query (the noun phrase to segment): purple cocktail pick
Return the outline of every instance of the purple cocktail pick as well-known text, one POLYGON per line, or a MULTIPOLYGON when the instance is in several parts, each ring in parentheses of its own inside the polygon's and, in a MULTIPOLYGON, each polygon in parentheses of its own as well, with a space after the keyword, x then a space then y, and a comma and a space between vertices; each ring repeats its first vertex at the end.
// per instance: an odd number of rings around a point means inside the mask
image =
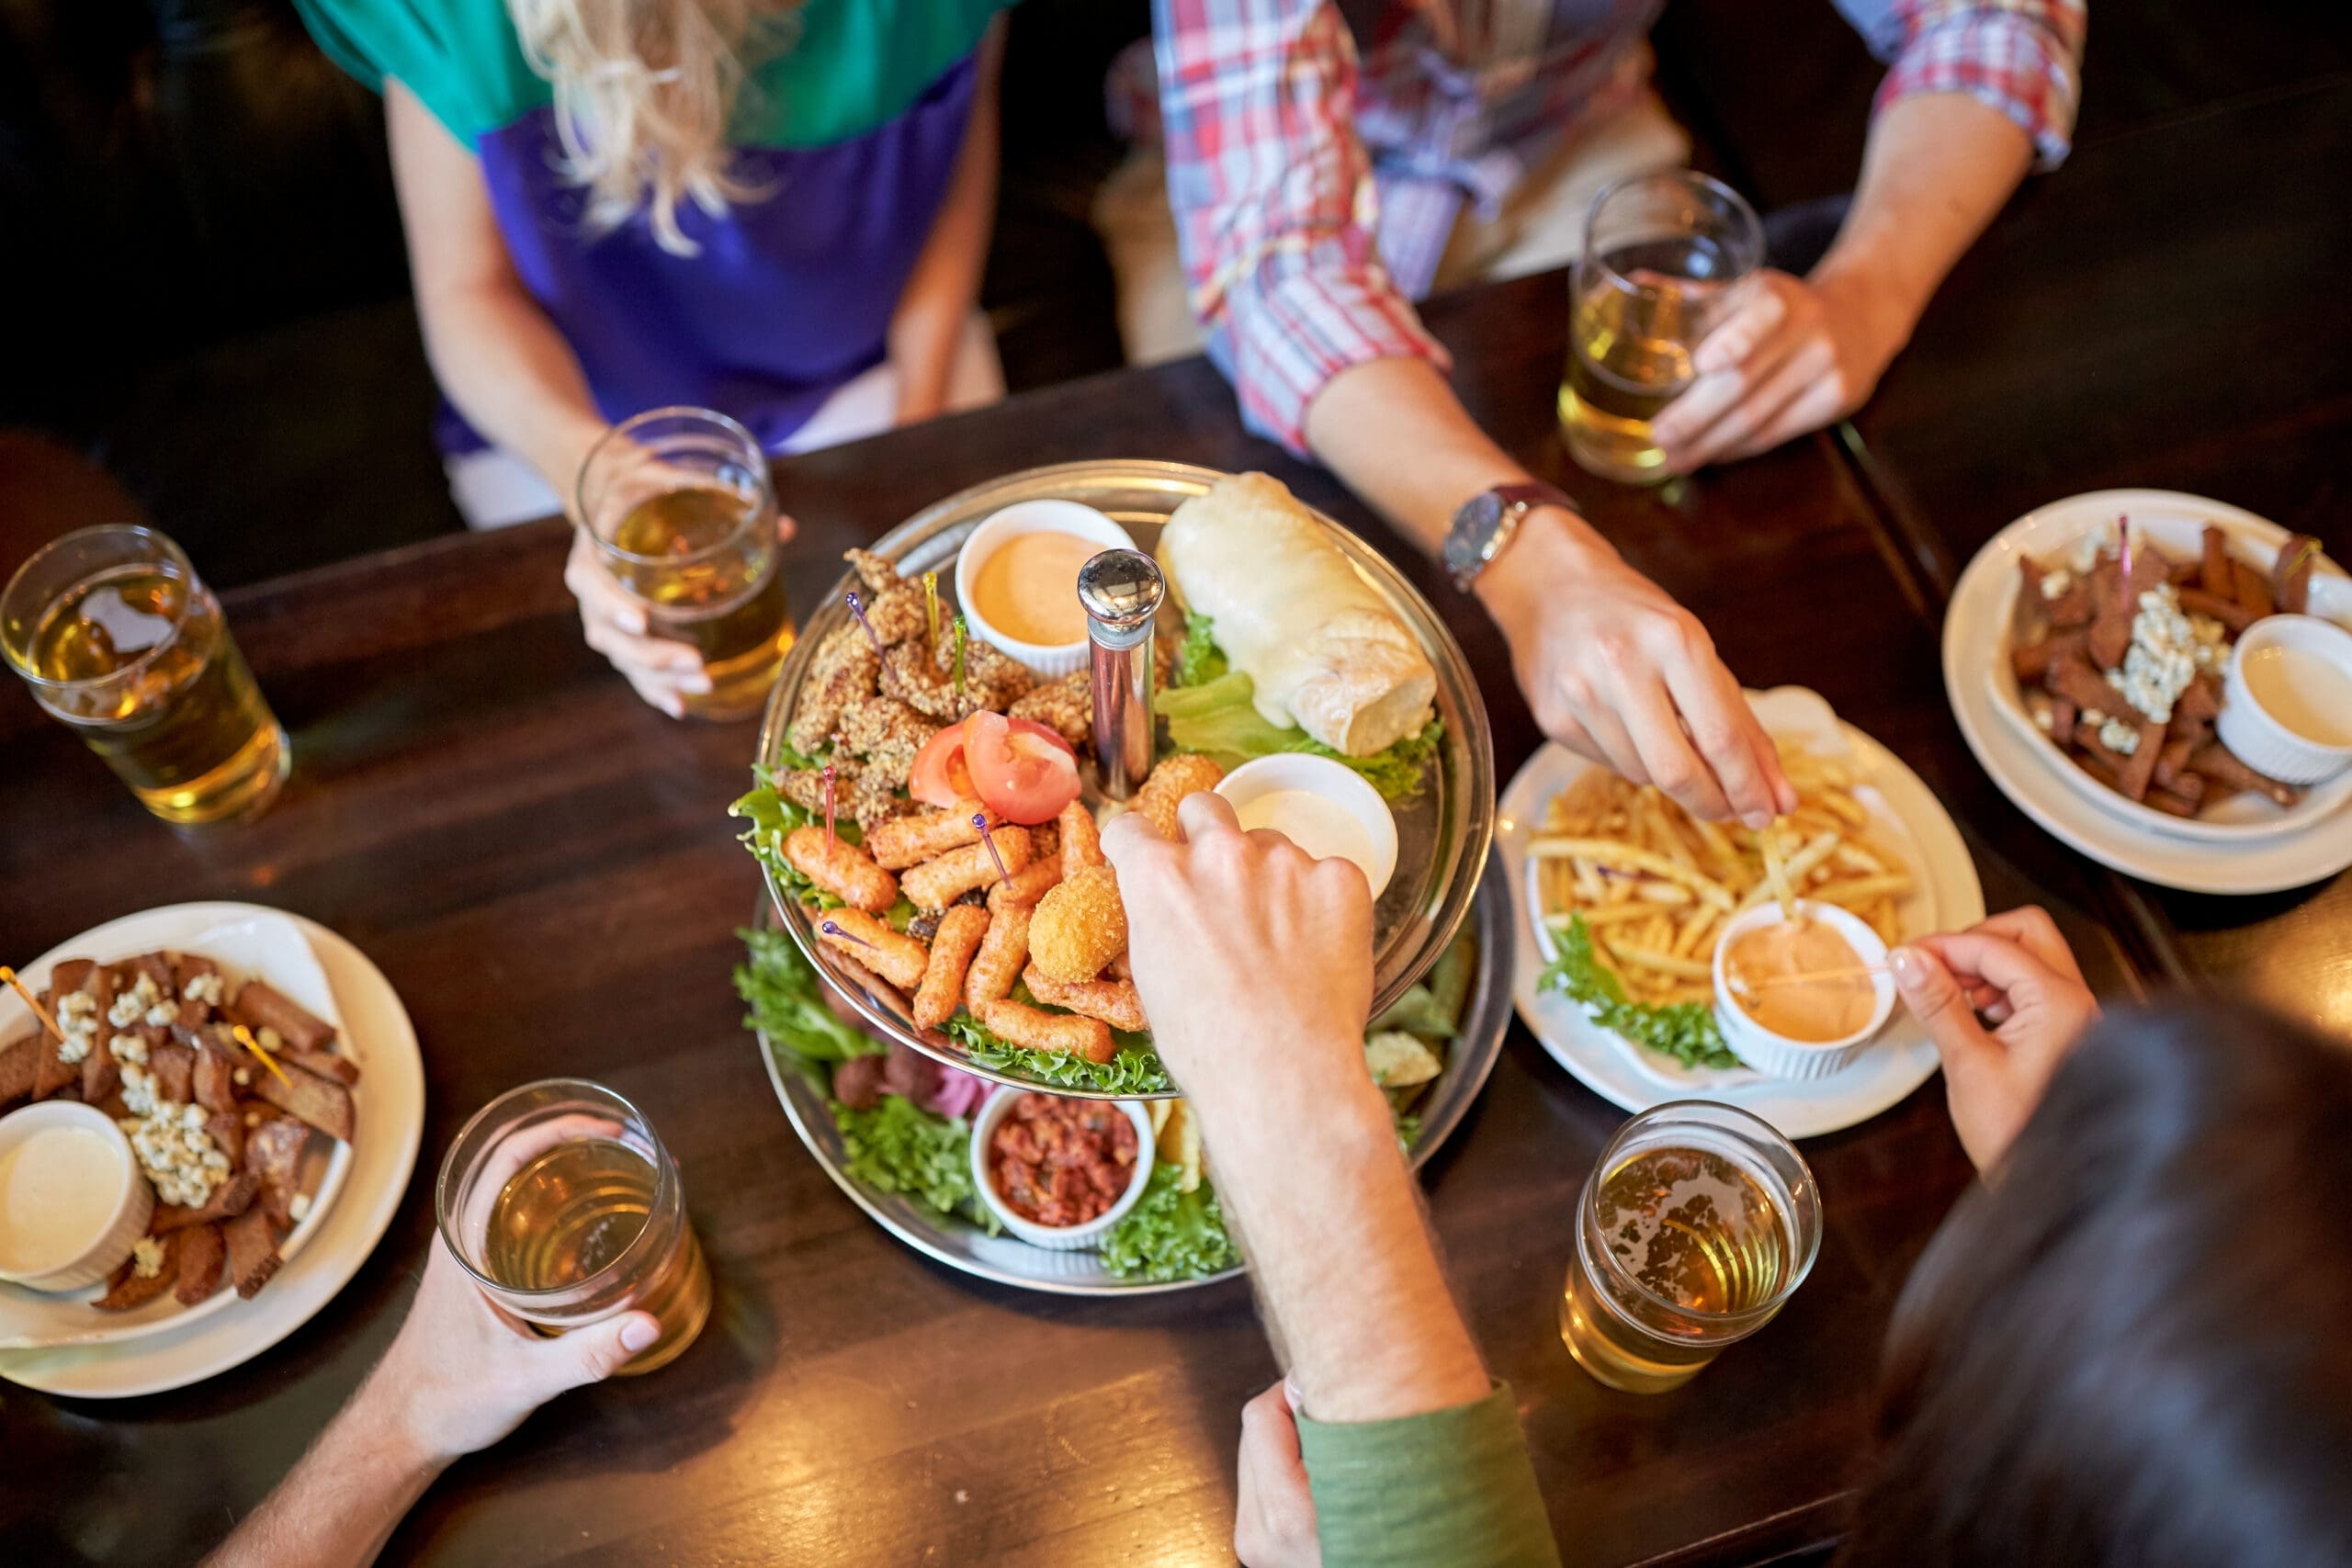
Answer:
POLYGON ((883 651, 883 644, 867 618, 864 604, 858 592, 852 591, 846 594, 846 604, 851 612, 865 633, 875 651, 878 654, 883 651))
POLYGON ((1011 875, 1001 852, 994 843, 986 812, 975 814, 971 819, 981 833, 981 841, 988 849, 990 858, 994 862, 1001 882, 1010 882, 1011 875))
POLYGON ((828 919, 820 923, 820 930, 822 934, 872 949, 876 944, 854 934, 842 928, 834 920, 828 919))

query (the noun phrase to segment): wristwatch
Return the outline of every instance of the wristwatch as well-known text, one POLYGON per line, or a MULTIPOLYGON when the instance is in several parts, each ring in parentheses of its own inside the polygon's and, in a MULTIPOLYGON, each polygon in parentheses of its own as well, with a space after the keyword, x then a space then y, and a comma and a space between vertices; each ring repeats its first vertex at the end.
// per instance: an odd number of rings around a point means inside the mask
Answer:
POLYGON ((1442 561, 1461 592, 1468 592, 1482 571, 1510 544, 1525 514, 1538 506, 1554 505, 1574 512, 1574 504, 1566 494, 1550 484, 1532 481, 1494 486, 1471 498, 1455 512, 1442 550, 1442 561))

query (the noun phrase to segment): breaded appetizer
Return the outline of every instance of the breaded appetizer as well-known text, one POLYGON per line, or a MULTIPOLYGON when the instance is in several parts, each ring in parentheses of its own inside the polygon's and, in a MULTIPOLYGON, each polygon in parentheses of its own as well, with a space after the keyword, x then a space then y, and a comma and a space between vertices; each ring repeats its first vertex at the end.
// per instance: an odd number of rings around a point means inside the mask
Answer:
POLYGON ((1027 1049, 1078 1055, 1096 1064, 1110 1062, 1116 1049, 1109 1025, 1099 1020, 1074 1014, 1051 1014, 1008 998, 987 1002, 981 1013, 981 1021, 990 1031, 1011 1043, 1027 1049))
POLYGON ((865 846, 881 867, 895 871, 906 870, 954 850, 978 843, 981 833, 972 819, 984 809, 978 800, 964 800, 946 811, 923 811, 881 826, 867 837, 865 846))
POLYGON ((900 888, 919 909, 944 909, 967 893, 994 885, 1028 866, 1031 851, 1027 829, 1010 824, 995 828, 988 834, 989 843, 976 842, 940 856, 907 871, 900 879, 900 888))
POLYGON ((1091 810, 1080 798, 1072 800, 1058 815, 1056 820, 1065 872, 1072 872, 1107 863, 1101 849, 1099 830, 1091 810))
POLYGON ((990 911, 989 928, 967 972, 964 987, 964 1005, 978 1017, 989 1002, 1007 997, 1028 961, 1032 911, 1028 906, 1012 905, 990 911))
POLYGON ((1023 973, 1023 983, 1040 1002, 1101 1020, 1116 1029, 1138 1033, 1149 1028, 1137 991, 1130 980, 1100 979, 1075 983, 1056 982, 1032 964, 1023 973))
POLYGON ((1159 761, 1131 801, 1131 808, 1150 821, 1162 838, 1174 842, 1181 838, 1177 810, 1179 802, 1189 795, 1213 790, 1223 777, 1223 769, 1208 757, 1195 753, 1179 753, 1159 761))
POLYGON ((1066 984, 1094 980, 1128 945, 1127 926, 1114 873, 1107 866, 1096 866, 1072 873, 1039 901, 1030 925, 1029 944, 1034 964, 1048 977, 1066 984))
POLYGON ((920 986, 929 961, 929 953, 922 942, 892 930, 886 922, 862 910, 844 908, 820 914, 816 922, 820 939, 901 989, 910 990, 920 986))
POLYGON ((940 1027, 955 1013, 962 998, 967 971, 992 921, 989 912, 978 906, 959 904, 946 910, 940 919, 931 944, 929 959, 912 1005, 912 1016, 919 1026, 928 1029, 940 1027))
POLYGON ((1033 906, 1063 879, 1062 858, 1057 854, 1035 860, 1008 881, 1001 882, 989 889, 988 897, 989 906, 992 910, 1008 903, 1033 906))
POLYGON ((898 879, 878 865, 861 849, 826 832, 824 829, 810 824, 793 830, 785 840, 787 858, 814 886, 850 907, 875 915, 884 914, 896 903, 899 893, 898 879))

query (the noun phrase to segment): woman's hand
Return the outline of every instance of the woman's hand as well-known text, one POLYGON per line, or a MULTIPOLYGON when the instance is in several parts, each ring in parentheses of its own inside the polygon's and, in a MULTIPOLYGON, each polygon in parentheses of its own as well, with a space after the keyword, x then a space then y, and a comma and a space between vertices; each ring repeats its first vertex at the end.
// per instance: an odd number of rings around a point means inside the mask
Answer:
MULTIPOLYGON (((613 577, 597 557, 595 546, 584 528, 576 528, 563 580, 578 602, 587 646, 605 656, 646 703, 674 718, 684 716, 684 697, 709 692, 711 684, 700 654, 688 643, 651 635, 646 610, 613 577)), ((790 516, 778 517, 778 540, 789 540, 796 528, 790 516)))
POLYGON ((1953 1122, 1964 1148, 1980 1173, 1992 1169, 2026 1123, 2065 1054, 2100 1012, 2073 955, 2047 913, 2028 906, 1991 917, 1963 932, 1922 938, 1893 953, 1894 977, 1906 1006, 1927 1029, 1940 1056, 1953 1122), (1996 1026, 1987 1032, 1978 1015, 1996 1026))
POLYGON ((1296 1400, 1288 1381, 1269 1387, 1244 1406, 1238 1461, 1238 1503, 1233 1548, 1244 1568, 1320 1568, 1322 1558, 1317 1530, 1317 1518, 1295 1417, 1296 1400))

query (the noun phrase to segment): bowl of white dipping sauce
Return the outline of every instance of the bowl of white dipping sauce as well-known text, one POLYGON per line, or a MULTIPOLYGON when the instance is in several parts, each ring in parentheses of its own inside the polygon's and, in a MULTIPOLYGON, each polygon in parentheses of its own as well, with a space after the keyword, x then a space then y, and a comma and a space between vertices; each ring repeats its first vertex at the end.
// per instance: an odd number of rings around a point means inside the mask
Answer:
POLYGON ((1376 901, 1394 873, 1399 850, 1394 818, 1381 794, 1354 771, 1330 759, 1306 753, 1285 753, 1253 760, 1231 771, 1216 788, 1232 805, 1244 831, 1268 828, 1281 832, 1314 859, 1345 858, 1362 869, 1376 901))
POLYGON ((2217 730, 2222 744, 2256 771, 2285 784, 2301 785, 2322 783, 2352 766, 2352 631, 2315 615, 2281 615, 2257 620, 2238 638, 2228 667, 2217 730))
POLYGON ((153 1201, 153 1190, 138 1166, 129 1140, 110 1118, 94 1108, 74 1101, 51 1100, 26 1107, 0 1120, 0 1279, 45 1292, 73 1291, 97 1283, 115 1272, 147 1231, 153 1201))

